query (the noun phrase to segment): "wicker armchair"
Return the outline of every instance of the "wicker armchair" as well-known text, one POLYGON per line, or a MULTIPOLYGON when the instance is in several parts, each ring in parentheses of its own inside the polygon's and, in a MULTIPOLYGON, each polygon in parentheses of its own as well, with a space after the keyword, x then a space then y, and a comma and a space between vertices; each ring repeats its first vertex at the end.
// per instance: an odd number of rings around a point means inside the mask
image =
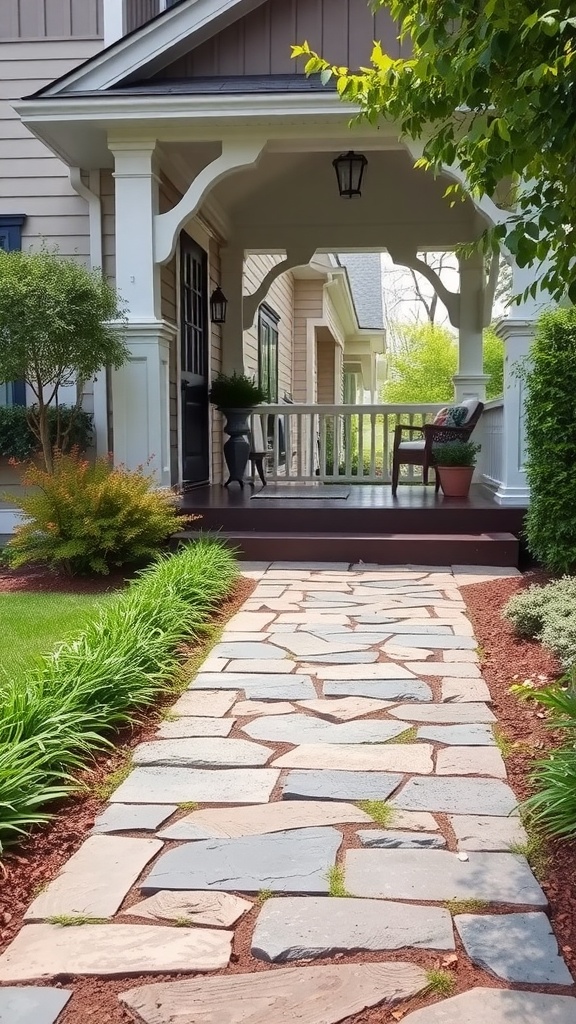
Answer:
MULTIPOLYGON (((436 462, 433 446, 453 440, 468 441, 482 413, 484 407, 483 403, 478 402, 468 420, 460 426, 456 427, 429 424, 419 427, 400 424, 395 428, 392 473, 392 494, 396 495, 399 479, 401 465, 416 465, 422 467, 424 485, 428 484, 429 469, 435 468, 436 462), (403 434, 409 434, 410 440, 403 440, 403 434), (413 435, 419 435, 415 440, 413 435)), ((440 483, 438 474, 436 474, 435 491, 439 491, 440 483)))

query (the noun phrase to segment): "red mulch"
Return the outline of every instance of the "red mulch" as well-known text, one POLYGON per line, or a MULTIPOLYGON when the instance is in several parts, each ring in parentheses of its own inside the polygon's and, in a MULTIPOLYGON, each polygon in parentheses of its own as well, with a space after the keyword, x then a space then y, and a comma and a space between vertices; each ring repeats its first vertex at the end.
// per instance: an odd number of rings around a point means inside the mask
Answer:
POLYGON ((103 576, 93 576, 89 577, 73 576, 60 572, 53 571, 43 566, 30 566, 19 569, 11 569, 0 566, 0 592, 30 592, 34 593, 51 592, 78 594, 95 594, 108 592, 121 588, 134 573, 118 572, 103 576))

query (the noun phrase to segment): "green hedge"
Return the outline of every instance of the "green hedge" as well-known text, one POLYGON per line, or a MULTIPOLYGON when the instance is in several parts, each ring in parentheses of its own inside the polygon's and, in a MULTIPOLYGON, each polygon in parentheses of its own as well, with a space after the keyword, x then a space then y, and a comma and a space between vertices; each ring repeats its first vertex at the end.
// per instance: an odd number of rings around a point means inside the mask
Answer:
MULTIPOLYGON (((26 408, 22 406, 0 406, 0 456, 24 461, 40 450, 39 442, 32 431, 28 422, 26 408)), ((67 448, 77 446, 82 452, 91 446, 93 429, 91 416, 83 410, 77 410, 68 439, 67 448)), ((56 442, 58 412, 55 407, 50 407, 48 415, 52 440, 56 442)), ((66 427, 70 419, 72 409, 68 406, 61 406, 59 412, 62 424, 66 427)))
POLYGON ((122 725, 139 721, 143 712, 159 695, 172 689, 179 662, 177 651, 181 643, 201 634, 217 603, 231 592, 238 575, 234 557, 219 541, 202 538, 171 556, 160 558, 103 609, 75 641, 63 645, 33 671, 0 687, 0 843, 14 842, 32 826, 51 817, 45 805, 77 788, 73 775, 86 764, 92 752, 109 743, 108 735, 122 725))

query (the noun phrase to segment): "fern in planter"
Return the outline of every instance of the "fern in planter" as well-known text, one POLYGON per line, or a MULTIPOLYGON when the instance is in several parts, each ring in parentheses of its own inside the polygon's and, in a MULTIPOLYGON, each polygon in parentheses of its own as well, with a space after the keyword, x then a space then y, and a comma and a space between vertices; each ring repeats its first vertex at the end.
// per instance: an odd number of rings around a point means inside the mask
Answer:
POLYGON ((234 373, 230 375, 220 373, 214 378, 209 395, 210 402, 220 409, 249 409, 267 401, 267 396, 263 389, 256 383, 255 379, 243 374, 234 373))

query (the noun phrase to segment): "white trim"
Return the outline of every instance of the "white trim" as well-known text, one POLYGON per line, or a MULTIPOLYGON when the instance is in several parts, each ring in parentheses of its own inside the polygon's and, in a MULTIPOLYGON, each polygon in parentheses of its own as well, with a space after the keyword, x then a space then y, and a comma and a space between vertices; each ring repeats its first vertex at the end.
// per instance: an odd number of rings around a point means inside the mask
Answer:
POLYGON ((104 48, 108 47, 124 36, 125 32, 125 6, 126 0, 103 0, 104 48))

